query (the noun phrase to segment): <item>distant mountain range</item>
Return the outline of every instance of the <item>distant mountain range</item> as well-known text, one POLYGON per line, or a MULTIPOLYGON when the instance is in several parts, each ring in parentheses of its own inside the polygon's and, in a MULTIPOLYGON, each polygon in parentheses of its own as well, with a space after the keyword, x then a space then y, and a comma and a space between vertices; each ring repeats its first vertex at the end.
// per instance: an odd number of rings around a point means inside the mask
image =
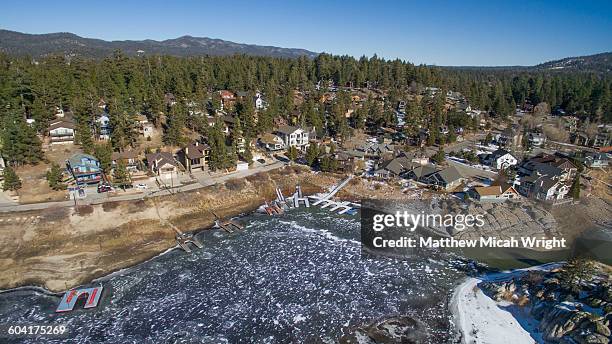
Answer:
POLYGON ((201 37, 184 36, 174 39, 160 41, 150 40, 143 40, 107 41, 99 39, 86 38, 70 33, 29 34, 6 30, 0 30, 0 51, 13 55, 27 55, 35 57, 40 57, 51 54, 79 55, 84 57, 99 58, 106 57, 118 49, 129 55, 135 55, 139 53, 180 56, 225 55, 242 54, 256 56, 266 56, 290 58, 305 56, 312 58, 316 57, 318 53, 302 49, 285 48, 236 43, 224 40, 201 37))
POLYGON ((601 53, 592 55, 576 57, 571 57, 548 62, 535 66, 535 68, 553 70, 571 70, 590 71, 608 73, 612 70, 612 52, 601 53))
POLYGON ((578 71, 587 72, 593 72, 603 74, 612 72, 612 52, 605 52, 597 54, 575 57, 570 57, 543 63, 533 66, 442 66, 441 68, 462 70, 481 71, 505 72, 526 71, 530 72, 533 71, 568 72, 574 72, 578 71))
MULTIPOLYGON (((85 38, 69 33, 29 34, 0 29, 0 51, 13 55, 27 55, 35 57, 40 57, 51 54, 74 55, 93 58, 102 58, 110 55, 114 50, 120 50, 129 55, 135 55, 142 53, 151 55, 196 56, 208 55, 219 56, 238 54, 292 58, 303 56, 315 58, 319 53, 297 48, 285 48, 236 43, 219 39, 187 36, 160 41, 150 40, 141 40, 107 41, 99 39, 85 38)), ((567 58, 543 63, 535 66, 510 66, 488 67, 469 66, 459 67, 441 67, 444 68, 478 70, 522 70, 531 71, 536 70, 559 71, 585 71, 601 73, 609 73, 612 69, 612 51, 593 55, 567 58)))

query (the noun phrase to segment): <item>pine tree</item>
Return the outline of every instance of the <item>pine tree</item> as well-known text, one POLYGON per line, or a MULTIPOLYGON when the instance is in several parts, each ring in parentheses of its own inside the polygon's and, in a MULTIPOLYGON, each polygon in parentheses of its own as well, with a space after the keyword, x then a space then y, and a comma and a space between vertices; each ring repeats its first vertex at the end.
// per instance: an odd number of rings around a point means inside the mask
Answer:
POLYGON ((570 190, 570 194, 572 197, 572 198, 576 200, 580 198, 580 174, 578 174, 575 178, 573 182, 570 190))
POLYGON ((63 182, 63 176, 62 171, 60 167, 57 163, 53 163, 50 170, 46 172, 46 176, 49 186, 54 190, 62 190, 66 189, 66 185, 63 182))
POLYGON ((288 158, 292 161, 296 161, 298 157, 298 152, 296 147, 294 146, 290 146, 287 153, 288 158))
POLYGON ((436 153, 433 158, 434 161, 438 164, 442 163, 445 159, 445 153, 441 146, 438 151, 436 153))
POLYGON ((3 190, 6 191, 11 190, 9 191, 14 191, 19 189, 23 186, 21 180, 15 172, 10 166, 6 166, 5 170, 4 171, 4 175, 3 190))
POLYGON ((306 160, 308 165, 313 167, 317 160, 319 153, 319 148, 317 144, 313 143, 308 146, 306 153, 306 160))
POLYGON ((114 184, 125 190, 127 186, 131 185, 131 177, 128 170, 127 169, 126 163, 123 161, 119 161, 113 171, 113 180, 114 184))
POLYGON ((29 164, 35 164, 43 159, 43 155, 41 143, 36 134, 35 130, 27 125, 25 121, 22 117, 16 117, 11 116, 5 120, 4 127, 1 137, 3 144, 1 148, 3 155, 7 161, 14 165, 29 164))
POLYGON ((253 156, 251 151, 250 144, 249 145, 250 140, 247 140, 246 143, 244 151, 241 154, 240 152, 240 156, 241 160, 248 162, 250 165, 253 161, 253 156))
POLYGON ((104 173, 109 173, 111 169, 112 165, 112 145, 109 143, 105 143, 103 144, 99 144, 94 146, 94 156, 98 159, 101 168, 104 173))
POLYGON ((93 152, 94 143, 92 137, 92 131, 87 123, 81 123, 77 126, 76 133, 76 140, 86 154, 92 154, 93 152))

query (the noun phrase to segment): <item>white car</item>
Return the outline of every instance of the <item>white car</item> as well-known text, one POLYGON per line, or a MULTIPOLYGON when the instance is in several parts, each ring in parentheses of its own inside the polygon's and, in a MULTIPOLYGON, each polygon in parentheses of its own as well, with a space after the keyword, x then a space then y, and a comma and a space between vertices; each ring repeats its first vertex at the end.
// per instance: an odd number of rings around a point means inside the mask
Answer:
POLYGON ((141 190, 148 189, 148 185, 146 184, 140 183, 136 185, 137 190, 138 189, 143 189, 141 190))

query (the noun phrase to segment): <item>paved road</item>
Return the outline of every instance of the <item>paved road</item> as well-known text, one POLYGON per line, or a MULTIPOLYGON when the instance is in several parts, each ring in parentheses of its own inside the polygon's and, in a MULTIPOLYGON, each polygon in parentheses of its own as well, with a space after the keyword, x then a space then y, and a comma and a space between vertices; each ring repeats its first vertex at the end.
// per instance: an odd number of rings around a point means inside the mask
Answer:
MULTIPOLYGON (((89 188, 87 198, 83 199, 77 201, 79 205, 92 204, 100 204, 109 201, 120 201, 142 199, 148 197, 187 191, 194 190, 235 178, 243 178, 261 172, 269 171, 275 169, 286 166, 283 162, 277 161, 272 163, 258 166, 248 170, 216 175, 207 173, 193 174, 196 179, 193 183, 170 189, 160 189, 156 187, 140 192, 131 192, 123 194, 120 190, 113 194, 107 193, 99 194, 95 192, 95 187, 89 188)), ((18 204, 4 203, 0 204, 0 212, 5 212, 22 211, 74 206, 74 200, 66 200, 68 201, 46 202, 27 204, 18 204)))

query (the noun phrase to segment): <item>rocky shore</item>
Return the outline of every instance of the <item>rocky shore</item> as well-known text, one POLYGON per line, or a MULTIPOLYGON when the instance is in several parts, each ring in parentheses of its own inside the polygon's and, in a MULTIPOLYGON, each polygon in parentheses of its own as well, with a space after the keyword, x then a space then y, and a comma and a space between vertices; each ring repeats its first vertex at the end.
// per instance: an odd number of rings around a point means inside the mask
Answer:
MULTIPOLYGON (((485 294, 508 309, 514 314, 519 314, 517 321, 522 324, 535 320, 536 325, 530 330, 532 337, 539 338, 544 342, 569 344, 578 343, 607 344, 611 341, 612 305, 612 271, 609 266, 582 259, 576 259, 551 271, 532 270, 505 280, 485 281, 477 285, 485 294), (521 321, 520 315, 526 318, 521 321)), ((528 331, 530 326, 524 326, 528 331)))
POLYGON ((93 206, 48 208, 43 210, 7 213, 0 214, 0 228, 2 232, 0 250, 0 289, 7 289, 23 286, 38 286, 57 292, 82 284, 115 271, 135 265, 176 246, 174 227, 186 232, 210 228, 214 223, 214 213, 222 217, 231 217, 254 210, 265 201, 273 199, 275 186, 281 187, 287 195, 300 183, 304 193, 319 193, 337 181, 337 177, 312 173, 308 170, 297 167, 287 167, 283 169, 257 174, 243 179, 232 179, 223 183, 188 192, 162 195, 141 200, 109 202, 93 206))

